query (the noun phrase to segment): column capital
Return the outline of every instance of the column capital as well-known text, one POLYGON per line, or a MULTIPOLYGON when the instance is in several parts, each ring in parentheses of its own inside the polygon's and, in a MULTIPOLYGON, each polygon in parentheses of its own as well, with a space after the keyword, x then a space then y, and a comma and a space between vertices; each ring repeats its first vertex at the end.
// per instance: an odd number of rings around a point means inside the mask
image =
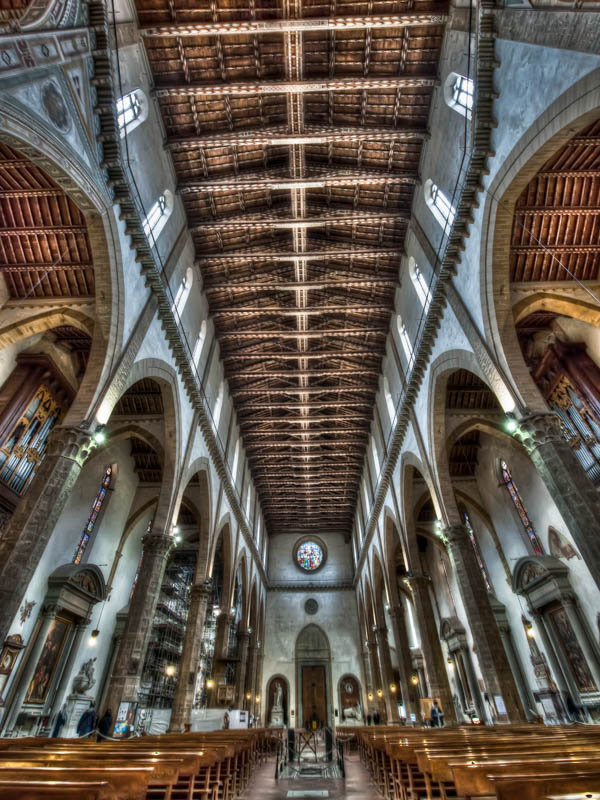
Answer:
POLYGON ((562 422, 556 413, 549 412, 545 413, 530 414, 526 412, 520 420, 518 427, 514 435, 523 445, 529 454, 542 445, 553 442, 565 443, 565 438, 562 433, 562 422))
POLYGON ((237 634, 238 642, 242 643, 242 644, 247 641, 249 641, 251 635, 249 631, 244 629, 240 629, 242 630, 238 630, 237 634))
POLYGON ((450 544, 461 543, 465 541, 469 541, 469 532, 467 527, 461 523, 455 523, 457 524, 452 524, 442 530, 442 535, 450 544))
POLYGON ((192 600, 196 599, 208 601, 212 592, 212 581, 210 579, 199 584, 195 584, 191 586, 190 595, 192 600))
POLYGON ((389 616, 391 620, 395 620, 396 618, 400 617, 404 614, 404 610, 400 602, 389 606, 387 610, 389 616))
POLYGON ((172 536, 160 531, 151 531, 142 537, 142 545, 144 554, 154 554, 160 556, 166 556, 174 544, 174 540, 172 536))
POLYGON ((226 623, 230 624, 234 621, 235 617, 235 613, 229 611, 225 611, 221 610, 217 617, 217 624, 221 624, 226 623))
POLYGON ((47 449, 47 454, 51 456, 60 456, 68 458, 74 461, 81 467, 92 451, 96 448, 97 444, 89 430, 85 430, 79 427, 58 425, 54 427, 48 436, 47 449))
POLYGON ((386 636, 387 638, 388 633, 388 629, 386 625, 383 625, 379 626, 375 626, 374 628, 374 632, 377 638, 386 636))

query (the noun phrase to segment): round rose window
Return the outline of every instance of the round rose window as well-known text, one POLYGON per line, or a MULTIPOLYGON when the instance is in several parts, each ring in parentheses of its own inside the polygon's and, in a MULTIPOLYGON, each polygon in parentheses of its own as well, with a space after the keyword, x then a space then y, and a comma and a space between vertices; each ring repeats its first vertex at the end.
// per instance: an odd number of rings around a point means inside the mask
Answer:
POLYGON ((324 555, 323 548, 317 542, 308 540, 301 543, 298 547, 296 553, 297 562, 300 568, 307 571, 313 571, 319 568, 323 562, 324 555))

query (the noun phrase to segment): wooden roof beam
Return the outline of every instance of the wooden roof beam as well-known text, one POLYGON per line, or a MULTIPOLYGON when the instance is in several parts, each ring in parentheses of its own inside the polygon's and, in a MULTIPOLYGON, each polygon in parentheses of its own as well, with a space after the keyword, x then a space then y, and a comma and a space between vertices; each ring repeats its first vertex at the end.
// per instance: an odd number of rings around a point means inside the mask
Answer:
POLYGON ((272 315, 297 317, 299 313, 308 316, 327 315, 332 316, 348 314, 388 313, 393 310, 393 304, 383 305, 355 304, 357 305, 304 306, 300 309, 296 307, 284 306, 242 306, 236 307, 214 308, 211 312, 213 317, 229 315, 236 316, 267 316, 272 315))
MULTIPOLYGON (((368 335, 387 335, 388 331, 380 327, 348 328, 339 327, 341 328, 331 328, 301 331, 279 330, 250 329, 238 330, 219 330, 218 335, 219 339, 228 338, 248 338, 260 340, 265 339, 322 339, 326 336, 335 336, 350 337, 368 335)), ((302 357, 302 353, 298 352, 298 357, 302 357)), ((301 314, 301 308, 297 313, 301 314)))
POLYGON ((317 448, 347 446, 352 446, 363 447, 366 440, 354 439, 339 439, 328 442, 279 442, 281 441, 273 442, 264 441, 254 442, 245 442, 245 447, 249 453, 253 447, 272 449, 283 449, 290 448, 294 449, 317 448))
MULTIPOLYGON (((352 422, 361 421, 367 426, 371 420, 367 414, 350 413, 346 415, 327 415, 307 417, 305 416, 290 416, 270 418, 266 420, 253 418, 243 419, 239 420, 240 427, 243 427, 245 431, 249 425, 255 426, 259 424, 261 425, 268 422, 293 424, 327 422, 352 422)), ((312 432, 306 429, 306 433, 312 432)))
MULTIPOLYGON (((335 258, 345 259, 354 258, 374 259, 383 258, 401 258, 403 254, 401 247, 393 248, 362 245, 354 242, 347 246, 333 242, 302 253, 302 259, 306 261, 325 261, 335 258)), ((240 261, 245 264, 253 260, 260 260, 288 262, 297 260, 299 253, 279 248, 270 248, 259 246, 232 251, 205 255, 197 258, 196 263, 200 266, 209 262, 240 261)))
POLYGON ((377 278, 361 279, 344 279, 335 280, 323 280, 312 282, 259 282, 252 280, 242 283, 235 283, 225 280, 208 284, 204 286, 205 291, 209 293, 225 290, 232 291, 247 291, 251 289, 273 291, 297 291, 302 289, 324 291, 330 288, 336 288, 342 286, 352 288, 375 287, 396 289, 398 285, 398 280, 377 278))
POLYGON ((279 378, 285 378, 294 379, 299 377, 318 378, 325 377, 366 376, 379 377, 380 371, 376 369, 334 369, 329 370, 303 370, 277 371, 271 371, 265 370, 261 371, 245 370, 237 371, 233 374, 229 376, 229 383, 237 379, 258 378, 262 379, 279 378))
POLYGON ((372 394, 377 391, 377 385, 372 386, 348 387, 347 386, 329 387, 285 387, 253 389, 249 388, 232 389, 232 393, 238 397, 242 395, 256 395, 260 396, 277 394, 278 395, 297 394, 318 395, 327 393, 342 394, 353 393, 368 394, 372 394))
MULTIPOLYGON (((280 230, 321 228, 327 225, 336 225, 393 224, 401 221, 408 222, 411 214, 377 211, 362 211, 356 210, 324 212, 318 216, 310 217, 283 217, 279 214, 275 213, 264 212, 258 215, 240 215, 236 217, 217 219, 206 218, 198 220, 192 220, 189 227, 190 233, 201 233, 206 230, 213 231, 223 231, 267 227, 280 230)), ((298 253, 296 259, 302 258, 302 254, 298 253)))
POLYGON ((269 170, 235 174, 222 177, 205 178, 201 180, 189 179, 178 184, 177 191, 181 194, 222 191, 231 192, 238 192, 246 189, 250 190, 265 189, 271 190, 316 189, 341 186, 368 185, 376 186, 405 183, 415 186, 419 181, 417 173, 405 172, 390 173, 383 170, 365 169, 350 169, 334 166, 322 169, 310 168, 304 177, 292 178, 278 170, 269 170))
MULTIPOLYGON (((188 21, 177 24, 150 25, 142 26, 141 33, 144 38, 206 36, 227 36, 247 34, 282 33, 330 30, 358 30, 378 28, 396 28, 434 26, 444 25, 448 19, 445 6, 440 6, 440 12, 425 13, 411 12, 400 14, 376 15, 357 15, 263 20, 248 20, 229 22, 194 22, 188 21)), ((182 14, 194 9, 186 9, 182 14)))
POLYGON ((187 84, 166 83, 157 85, 153 92, 156 97, 195 97, 200 100, 214 97, 231 96, 247 96, 337 92, 353 92, 358 93, 369 90, 387 90, 394 91, 410 88, 432 88, 440 84, 438 78, 433 75, 376 78, 372 77, 357 77, 289 81, 262 81, 226 82, 212 84, 196 82, 187 84))
POLYGON ((211 148, 222 148, 226 146, 282 146, 324 144, 340 142, 382 141, 419 142, 429 137, 426 130, 410 127, 395 128, 391 127, 375 127, 324 125, 305 125, 303 133, 291 133, 287 126, 271 126, 233 131, 225 131, 197 136, 171 137, 166 146, 171 150, 196 149, 200 147, 211 148))
MULTIPOLYGON (((253 443, 248 441, 249 437, 260 437, 260 441, 268 441, 270 436, 276 436, 276 443, 283 443, 280 437, 282 433, 290 437, 299 437, 309 435, 311 442, 315 442, 315 437, 322 435, 351 435, 356 437, 363 436, 368 438, 368 431, 361 427, 354 427, 350 428, 335 428, 313 429, 309 432, 295 431, 288 429, 275 430, 271 429, 263 432, 257 431, 248 431, 244 433, 244 440, 249 446, 253 443)), ((337 442, 333 439, 332 444, 337 442)), ((327 440, 324 444, 328 444, 327 440)))

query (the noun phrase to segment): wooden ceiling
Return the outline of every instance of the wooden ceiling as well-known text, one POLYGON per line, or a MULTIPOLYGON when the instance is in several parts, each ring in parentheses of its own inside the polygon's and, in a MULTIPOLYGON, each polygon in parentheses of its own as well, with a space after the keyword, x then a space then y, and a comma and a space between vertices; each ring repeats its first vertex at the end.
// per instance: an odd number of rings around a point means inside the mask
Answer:
POLYGON ((437 70, 448 4, 406 0, 284 0, 197 2, 186 0, 137 0, 138 13, 168 140, 195 245, 247 454, 270 532, 322 530, 350 533, 406 231, 437 70))
POLYGON ((85 218, 74 203, 44 171, 18 152, 0 142, 0 271, 4 276, 10 297, 23 299, 46 298, 93 297, 95 292, 93 266, 85 218))
POLYGON ((579 133, 556 152, 529 183, 516 204, 510 252, 510 280, 521 282, 546 281, 597 280, 600 266, 600 119, 579 133))

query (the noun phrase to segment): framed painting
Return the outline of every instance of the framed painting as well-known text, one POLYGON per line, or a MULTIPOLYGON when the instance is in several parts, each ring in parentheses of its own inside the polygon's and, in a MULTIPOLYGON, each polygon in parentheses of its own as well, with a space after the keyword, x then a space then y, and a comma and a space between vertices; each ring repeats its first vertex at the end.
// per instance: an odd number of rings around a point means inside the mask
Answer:
POLYGON ((43 705, 45 702, 71 626, 70 620, 58 616, 53 619, 49 629, 32 678, 23 703, 43 705))

